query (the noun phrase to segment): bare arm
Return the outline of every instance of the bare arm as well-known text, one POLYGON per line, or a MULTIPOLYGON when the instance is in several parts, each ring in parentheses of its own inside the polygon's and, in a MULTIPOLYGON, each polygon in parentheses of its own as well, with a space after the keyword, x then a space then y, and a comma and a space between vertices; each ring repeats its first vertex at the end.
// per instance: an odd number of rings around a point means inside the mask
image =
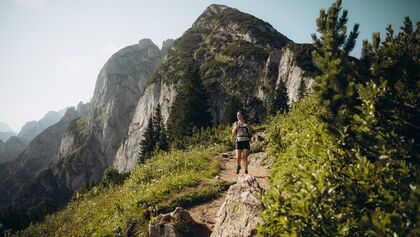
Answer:
POLYGON ((235 138, 237 130, 238 126, 237 127, 237 122, 235 122, 232 130, 232 134, 235 138))

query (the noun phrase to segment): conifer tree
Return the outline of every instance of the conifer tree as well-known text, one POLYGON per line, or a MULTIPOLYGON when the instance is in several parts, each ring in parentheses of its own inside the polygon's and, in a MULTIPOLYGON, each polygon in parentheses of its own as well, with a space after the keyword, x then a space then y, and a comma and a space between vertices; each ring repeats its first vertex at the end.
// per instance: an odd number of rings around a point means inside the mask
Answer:
POLYGON ((225 124, 232 124, 233 122, 237 120, 236 113, 240 110, 241 110, 243 106, 242 105, 240 100, 235 96, 230 96, 228 95, 225 99, 224 103, 223 122, 225 124))
POLYGON ((306 96, 307 94, 307 90, 305 82, 302 78, 301 80, 298 88, 298 100, 299 100, 306 96))
POLYGON ((153 152, 154 151, 156 142, 154 138, 153 120, 150 116, 147 127, 143 135, 143 137, 140 143, 140 151, 139 153, 140 157, 139 161, 140 163, 144 163, 146 159, 150 158, 150 157, 153 152))
POLYGON ((169 143, 168 141, 166 129, 164 123, 160 104, 158 103, 155 109, 153 116, 153 131, 154 135, 153 136, 156 144, 155 145, 155 150, 157 150, 168 151, 169 147, 169 143))
POLYGON ((316 34, 312 34, 315 50, 313 53, 313 59, 323 73, 315 78, 314 90, 317 95, 321 105, 325 108, 322 118, 332 125, 332 131, 338 134, 340 129, 348 125, 354 111, 354 106, 359 104, 355 90, 356 77, 353 63, 349 61, 349 54, 355 45, 355 41, 358 36, 358 31, 359 25, 355 24, 352 31, 347 36, 347 10, 341 11, 341 0, 337 0, 327 11, 321 8, 319 17, 316 22, 317 30, 321 36, 318 38, 316 34))
POLYGON ((208 102, 208 95, 202 84, 197 66, 192 62, 187 65, 184 77, 183 77, 177 90, 177 94, 173 102, 167 124, 170 141, 175 142, 174 145, 178 146, 176 141, 180 141, 183 136, 191 136, 194 127, 201 128, 207 127, 211 125, 211 116, 208 111, 209 107, 208 102))
POLYGON ((285 80, 280 80, 279 85, 273 90, 272 95, 269 95, 268 102, 268 108, 269 114, 274 115, 278 112, 283 113, 287 113, 289 110, 287 89, 285 80))

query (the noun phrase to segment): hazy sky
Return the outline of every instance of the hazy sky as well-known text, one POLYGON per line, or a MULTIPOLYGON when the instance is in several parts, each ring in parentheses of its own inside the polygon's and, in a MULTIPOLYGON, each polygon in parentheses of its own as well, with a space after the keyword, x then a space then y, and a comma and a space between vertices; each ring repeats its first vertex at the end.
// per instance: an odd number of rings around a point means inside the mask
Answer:
MULTIPOLYGON (((26 121, 38 120, 47 112, 75 105, 80 101, 87 102, 92 98, 97 75, 108 58, 120 48, 137 43, 139 39, 150 38, 160 47, 163 39, 179 37, 189 27, 208 5, 215 3, 221 3, 251 14, 270 23, 280 32, 296 42, 311 43, 311 33, 315 32, 315 21, 321 8, 326 8, 334 1, 330 0, 274 0, 270 1, 254 0, 209 1, 205 0, 155 0, 151 1, 135 0, 0 0, 0 121, 4 121, 17 132, 26 121)), ((372 32, 378 31, 383 32, 387 24, 392 24, 395 29, 400 27, 405 16, 409 15, 414 22, 420 21, 420 0, 343 0, 343 7, 349 10, 350 25, 356 22, 360 23, 360 34, 356 48, 352 54, 359 58, 361 40, 371 37, 372 32)))

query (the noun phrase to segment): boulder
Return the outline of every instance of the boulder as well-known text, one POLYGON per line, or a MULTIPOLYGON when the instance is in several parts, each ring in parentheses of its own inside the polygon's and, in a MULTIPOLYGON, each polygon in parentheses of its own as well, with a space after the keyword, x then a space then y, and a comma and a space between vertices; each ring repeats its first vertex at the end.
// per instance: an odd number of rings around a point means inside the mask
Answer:
POLYGON ((274 162, 275 161, 275 157, 274 156, 270 156, 267 152, 256 152, 249 155, 248 159, 250 163, 261 166, 265 166, 269 168, 274 162))
POLYGON ((250 175, 241 175, 238 179, 237 183, 230 187, 225 201, 222 205, 217 215, 215 227, 211 237, 230 237, 239 236, 244 237, 251 236, 255 236, 257 232, 256 228, 257 224, 263 222, 259 216, 259 211, 263 209, 263 205, 259 198, 262 194, 262 190, 254 177, 250 175))
POLYGON ((156 219, 149 224, 149 236, 152 237, 203 237, 210 236, 210 231, 204 224, 200 224, 194 221, 189 212, 184 209, 178 206, 173 212, 167 214, 163 214, 159 215, 156 219))

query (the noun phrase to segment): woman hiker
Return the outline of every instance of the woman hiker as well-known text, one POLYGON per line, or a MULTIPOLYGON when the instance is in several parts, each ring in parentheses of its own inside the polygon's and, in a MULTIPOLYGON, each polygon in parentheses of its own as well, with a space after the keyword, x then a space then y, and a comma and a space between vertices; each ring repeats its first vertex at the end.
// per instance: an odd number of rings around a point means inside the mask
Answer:
POLYGON ((248 174, 248 157, 250 153, 250 142, 251 134, 252 136, 250 125, 245 122, 243 114, 241 111, 238 111, 237 114, 238 121, 234 123, 232 131, 232 135, 236 137, 236 144, 235 144, 237 164, 236 173, 238 175, 241 168, 240 164, 241 158, 243 161, 245 170, 245 174, 248 174))

